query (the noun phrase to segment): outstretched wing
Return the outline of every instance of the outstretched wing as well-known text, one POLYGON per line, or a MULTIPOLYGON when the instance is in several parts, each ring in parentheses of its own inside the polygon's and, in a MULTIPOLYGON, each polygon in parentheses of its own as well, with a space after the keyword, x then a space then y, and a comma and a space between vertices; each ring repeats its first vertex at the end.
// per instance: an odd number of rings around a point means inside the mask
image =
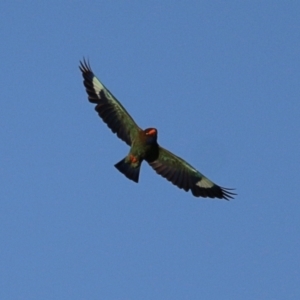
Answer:
POLYGON ((79 67, 82 73, 84 80, 83 82, 87 92, 89 101, 93 103, 97 104, 95 108, 99 115, 111 130, 116 133, 118 137, 124 141, 130 146, 134 138, 141 129, 137 125, 132 118, 121 104, 112 94, 97 78, 94 74, 88 62, 87 63, 84 58, 83 62, 81 62, 79 67))
POLYGON ((197 197, 204 197, 225 199, 228 200, 233 198, 235 194, 231 192, 232 189, 223 188, 217 185, 211 181, 181 158, 175 155, 164 148, 160 147, 159 150, 159 155, 157 159, 153 162, 149 162, 150 166, 159 174, 175 185, 182 189, 186 191, 191 190, 192 194, 197 197))

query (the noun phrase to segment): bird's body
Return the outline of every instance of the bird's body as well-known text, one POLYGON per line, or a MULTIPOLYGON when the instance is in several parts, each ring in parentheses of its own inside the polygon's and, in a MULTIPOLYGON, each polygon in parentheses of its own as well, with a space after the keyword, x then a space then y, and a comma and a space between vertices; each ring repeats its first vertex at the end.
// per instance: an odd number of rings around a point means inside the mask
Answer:
POLYGON ((159 174, 180 188, 186 191, 190 190, 194 196, 199 197, 222 198, 228 200, 235 195, 229 189, 223 188, 215 184, 185 161, 157 144, 157 129, 153 128, 149 128, 142 130, 135 122, 118 100, 112 94, 97 78, 93 73, 88 63, 84 60, 80 65, 80 69, 82 73, 89 101, 96 104, 95 109, 103 120, 113 132, 130 146, 130 150, 127 156, 114 166, 128 178, 138 183, 141 164, 144 160, 159 174))
POLYGON ((153 128, 150 128, 145 130, 138 133, 137 137, 133 140, 130 151, 130 154, 142 160, 145 160, 149 162, 155 160, 158 156, 159 151, 159 147, 157 141, 157 130, 153 128))
POLYGON ((159 152, 159 146, 157 142, 157 130, 153 128, 150 128, 143 131, 139 131, 136 136, 132 141, 132 142, 129 154, 125 158, 114 166, 128 178, 138 183, 140 167, 143 161, 144 160, 150 163, 158 158, 159 152))

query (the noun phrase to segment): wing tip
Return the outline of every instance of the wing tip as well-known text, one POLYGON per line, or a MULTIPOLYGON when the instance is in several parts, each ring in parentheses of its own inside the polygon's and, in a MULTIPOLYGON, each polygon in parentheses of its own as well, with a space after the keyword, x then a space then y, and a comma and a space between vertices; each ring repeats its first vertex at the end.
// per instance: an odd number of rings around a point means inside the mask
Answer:
POLYGON ((82 60, 83 61, 79 61, 80 65, 79 63, 79 68, 82 73, 92 72, 92 70, 90 66, 89 59, 86 59, 84 56, 82 60))
POLYGON ((230 188, 219 187, 221 194, 221 195, 220 199, 224 199, 228 201, 230 201, 230 200, 235 198, 233 197, 237 195, 237 194, 231 191, 233 191, 236 189, 230 188))
POLYGON ((196 197, 210 198, 215 199, 213 198, 222 199, 228 201, 232 200, 237 194, 230 191, 235 190, 233 189, 220 187, 220 186, 215 185, 214 187, 205 189, 206 188, 191 188, 191 190, 192 194, 196 197))

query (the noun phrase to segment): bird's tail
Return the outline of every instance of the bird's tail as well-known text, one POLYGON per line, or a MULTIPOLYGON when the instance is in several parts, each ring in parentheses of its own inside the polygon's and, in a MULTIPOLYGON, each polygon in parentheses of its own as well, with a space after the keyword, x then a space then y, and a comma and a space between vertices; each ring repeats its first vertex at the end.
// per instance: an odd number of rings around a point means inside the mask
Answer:
POLYGON ((139 177, 140 168, 141 164, 134 163, 130 161, 126 156, 125 158, 120 161, 116 164, 115 165, 116 168, 128 178, 131 180, 132 180, 137 183, 138 183, 139 177))

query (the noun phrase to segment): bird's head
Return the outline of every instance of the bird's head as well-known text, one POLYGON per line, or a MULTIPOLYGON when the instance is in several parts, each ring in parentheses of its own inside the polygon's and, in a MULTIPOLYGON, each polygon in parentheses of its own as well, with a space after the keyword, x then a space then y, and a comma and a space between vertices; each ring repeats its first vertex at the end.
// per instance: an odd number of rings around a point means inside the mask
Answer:
POLYGON ((154 128, 148 128, 144 130, 144 133, 146 137, 146 140, 147 144, 156 144, 157 142, 157 130, 154 128))

